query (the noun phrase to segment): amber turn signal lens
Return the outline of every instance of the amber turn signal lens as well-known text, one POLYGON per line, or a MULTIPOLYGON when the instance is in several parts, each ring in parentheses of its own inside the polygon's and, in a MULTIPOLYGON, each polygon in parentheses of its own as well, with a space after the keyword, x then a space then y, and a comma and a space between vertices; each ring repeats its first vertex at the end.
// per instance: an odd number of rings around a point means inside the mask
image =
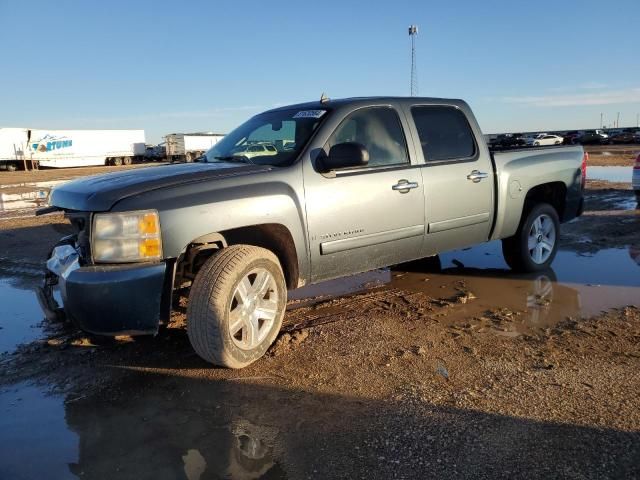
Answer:
POLYGON ((141 258, 154 258, 160 256, 160 240, 157 238, 148 238, 140 241, 139 246, 139 253, 141 258))
POLYGON ((153 235, 157 235, 159 232, 158 218, 157 214, 151 213, 147 213, 140 217, 139 226, 139 232, 144 235, 147 234, 153 235))

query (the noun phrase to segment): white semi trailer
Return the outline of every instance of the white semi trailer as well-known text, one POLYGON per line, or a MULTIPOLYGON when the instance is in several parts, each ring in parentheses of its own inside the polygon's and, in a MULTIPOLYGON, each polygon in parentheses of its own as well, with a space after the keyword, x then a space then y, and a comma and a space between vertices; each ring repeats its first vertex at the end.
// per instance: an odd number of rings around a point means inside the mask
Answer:
POLYGON ((178 133, 174 134, 170 134, 166 136, 166 153, 168 161, 182 161, 191 162, 202 155, 220 140, 224 138, 224 134, 208 133, 197 133, 191 134, 178 133))
POLYGON ((143 158, 146 150, 144 130, 39 130, 33 129, 30 136, 28 154, 43 167, 68 167, 130 164, 135 160, 143 158))
POLYGON ((131 164, 134 160, 143 158, 145 153, 145 130, 52 130, 17 128, 0 128, 0 162, 8 171, 37 162, 39 166, 56 168, 86 166, 131 164))
POLYGON ((20 166, 24 165, 24 161, 26 157, 25 153, 28 147, 28 134, 29 130, 25 128, 0 128, 0 166, 9 170, 14 170, 20 166))

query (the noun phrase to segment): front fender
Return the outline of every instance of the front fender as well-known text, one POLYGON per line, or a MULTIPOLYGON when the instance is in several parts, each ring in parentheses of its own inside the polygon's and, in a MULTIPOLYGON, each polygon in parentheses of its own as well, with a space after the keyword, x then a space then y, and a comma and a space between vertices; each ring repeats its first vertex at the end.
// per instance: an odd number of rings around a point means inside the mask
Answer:
POLYGON ((300 277, 306 279, 308 275, 308 253, 303 200, 303 192, 295 189, 290 183, 269 174, 265 174, 253 177, 244 177, 244 184, 239 184, 235 181, 204 183, 154 191, 119 202, 113 210, 118 211, 152 208, 159 210, 163 247, 163 257, 168 258, 178 258, 193 240, 208 234, 249 226, 264 224, 280 224, 288 229, 293 239, 297 253, 300 277))

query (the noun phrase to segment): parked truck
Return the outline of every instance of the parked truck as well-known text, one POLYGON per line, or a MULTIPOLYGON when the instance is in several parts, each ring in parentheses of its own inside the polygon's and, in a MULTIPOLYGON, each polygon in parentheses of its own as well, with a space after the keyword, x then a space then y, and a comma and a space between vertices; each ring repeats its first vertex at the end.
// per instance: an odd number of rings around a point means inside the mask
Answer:
POLYGON ((57 168, 104 165, 130 165, 134 160, 143 159, 145 152, 145 137, 144 130, 50 130, 19 128, 0 128, 0 163, 8 170, 14 170, 28 164, 34 163, 40 166, 57 168))
POLYGON ((277 337, 284 316, 288 289, 429 256, 501 238, 504 257, 513 269, 530 272, 547 269, 557 253, 561 224, 582 214, 587 159, 581 146, 543 147, 491 152, 468 105, 462 100, 378 97, 314 102, 276 108, 253 117, 213 146, 198 163, 160 166, 151 170, 121 172, 72 181, 53 189, 46 212, 63 210, 77 232, 56 245, 48 261, 45 282, 37 295, 49 319, 65 315, 85 331, 100 335, 153 335, 170 317, 175 292, 190 288, 186 329, 194 350, 207 362, 241 369, 261 357, 277 337), (247 144, 257 142, 281 146, 276 154, 248 157, 241 155, 247 144), (60 287, 64 307, 58 306, 51 291, 60 287))
POLYGON ((19 167, 24 165, 25 158, 25 153, 28 148, 28 134, 29 130, 25 128, 0 128, 0 167, 6 170, 13 171, 19 167))
POLYGON ((178 133, 170 134, 165 137, 166 143, 166 153, 168 161, 173 162, 179 161, 186 162, 192 162, 197 158, 201 156, 221 139, 224 138, 224 134, 208 133, 196 133, 190 134, 178 133))
POLYGON ((27 154, 41 166, 59 168, 68 167, 108 165, 130 165, 133 161, 143 159, 145 152, 145 135, 144 130, 43 130, 35 129, 30 131, 27 154))

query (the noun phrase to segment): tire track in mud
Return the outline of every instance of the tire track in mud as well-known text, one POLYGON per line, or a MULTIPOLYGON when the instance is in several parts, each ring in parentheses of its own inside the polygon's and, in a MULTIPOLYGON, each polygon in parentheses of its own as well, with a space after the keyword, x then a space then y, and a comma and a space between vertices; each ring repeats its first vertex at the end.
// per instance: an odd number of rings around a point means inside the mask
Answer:
POLYGON ((380 287, 372 291, 324 301, 311 306, 305 306, 296 308, 287 312, 281 333, 291 333, 328 324, 352 320, 367 314, 391 313, 409 320, 436 314, 441 310, 448 309, 461 302, 460 298, 468 294, 462 293, 457 294, 452 297, 434 298, 418 292, 413 292, 395 288, 380 287))

